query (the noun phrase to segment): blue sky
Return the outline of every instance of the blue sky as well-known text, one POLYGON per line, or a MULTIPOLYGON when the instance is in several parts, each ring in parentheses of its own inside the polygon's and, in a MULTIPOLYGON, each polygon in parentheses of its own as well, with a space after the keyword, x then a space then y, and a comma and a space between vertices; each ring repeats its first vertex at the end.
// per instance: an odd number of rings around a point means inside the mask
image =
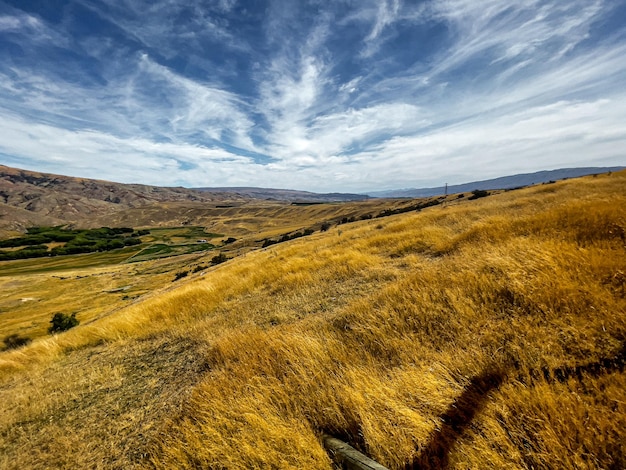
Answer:
POLYGON ((512 174, 565 167, 625 165, 626 155, 626 0, 437 0, 306 0, 178 0, 0 0, 0 163, 38 171, 118 181, 173 186, 253 186, 328 191, 357 192, 459 183, 512 174))

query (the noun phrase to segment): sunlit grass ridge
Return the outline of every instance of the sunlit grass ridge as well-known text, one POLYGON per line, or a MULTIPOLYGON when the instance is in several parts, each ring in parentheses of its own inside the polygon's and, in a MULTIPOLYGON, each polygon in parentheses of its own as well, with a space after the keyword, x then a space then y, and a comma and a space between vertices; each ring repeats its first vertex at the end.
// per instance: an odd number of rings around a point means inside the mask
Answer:
MULTIPOLYGON (((624 292, 626 265, 626 172, 513 191, 467 203, 353 224, 257 252, 221 265, 177 288, 98 321, 3 356, 6 377, 1 396, 7 465, 45 467, 44 449, 63 437, 74 445, 60 446, 61 457, 88 467, 104 460, 103 452, 80 439, 87 431, 55 420, 45 403, 64 364, 81 377, 96 377, 109 371, 91 369, 86 358, 96 350, 112 357, 109 367, 124 377, 123 354, 180 343, 200 364, 190 370, 180 351, 161 354, 173 370, 189 370, 185 397, 170 413, 151 415, 151 433, 142 456, 129 455, 112 433, 109 453, 115 465, 166 468, 331 468, 319 437, 325 432, 341 437, 391 468, 442 468, 625 468, 626 403, 623 352, 626 339, 626 300, 624 292), (31 429, 30 446, 39 449, 34 457, 25 451, 25 436, 11 431, 28 421, 48 420, 45 437, 31 429), (36 394, 42 399, 36 408, 23 402, 36 394), (55 363, 51 373, 38 364, 55 363)), ((162 388, 176 380, 162 372, 162 388)), ((123 379, 111 395, 125 393, 123 379)), ((117 425, 129 417, 111 417, 117 425)))

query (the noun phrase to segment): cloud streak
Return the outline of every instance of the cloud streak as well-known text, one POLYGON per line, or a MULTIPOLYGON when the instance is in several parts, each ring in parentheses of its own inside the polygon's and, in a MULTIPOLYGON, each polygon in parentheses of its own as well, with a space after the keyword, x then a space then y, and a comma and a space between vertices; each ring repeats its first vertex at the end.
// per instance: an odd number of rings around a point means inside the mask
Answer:
POLYGON ((626 8, 611 0, 524 0, 519 2, 452 0, 413 2, 395 0, 354 2, 282 1, 248 3, 234 0, 133 2, 106 0, 71 0, 61 12, 0 1, 0 86, 1 163, 59 173, 123 181, 194 186, 252 185, 327 191, 361 191, 462 182, 518 172, 570 166, 624 165, 626 102, 622 89, 626 79, 626 30, 615 20, 626 8))

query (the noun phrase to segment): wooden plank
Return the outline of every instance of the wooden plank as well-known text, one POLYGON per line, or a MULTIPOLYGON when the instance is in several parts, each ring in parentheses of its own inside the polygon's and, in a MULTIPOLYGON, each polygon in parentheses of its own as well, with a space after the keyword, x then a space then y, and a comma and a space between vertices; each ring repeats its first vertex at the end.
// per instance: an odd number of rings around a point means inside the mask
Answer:
POLYGON ((323 444, 339 468, 345 470, 388 470, 388 469, 355 449, 346 443, 329 435, 323 435, 323 444))

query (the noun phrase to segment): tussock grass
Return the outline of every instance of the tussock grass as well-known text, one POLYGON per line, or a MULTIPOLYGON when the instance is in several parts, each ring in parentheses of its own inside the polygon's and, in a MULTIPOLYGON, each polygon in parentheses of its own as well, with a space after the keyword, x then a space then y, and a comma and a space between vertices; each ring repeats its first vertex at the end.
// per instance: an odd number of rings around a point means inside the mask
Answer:
POLYGON ((626 303, 623 274, 626 270, 626 172, 607 176, 571 180, 379 220, 364 221, 252 253, 220 265, 170 291, 63 334, 2 355, 2 427, 2 465, 8 468, 84 467, 201 468, 330 468, 331 464, 319 441, 322 433, 337 435, 391 468, 624 468, 626 416, 624 349, 626 342, 626 303), (146 353, 176 342, 157 361, 146 361, 146 353), (145 432, 140 444, 131 422, 140 413, 145 432), (61 420, 56 411, 67 395, 73 400, 61 420), (64 370, 77 378, 60 386, 64 370), (128 400, 139 395, 145 400, 134 407, 128 400), (113 413, 102 412, 113 402, 120 404, 113 413), (89 362, 95 352, 107 362, 89 362), (185 390, 174 400, 167 390, 185 390), (164 412, 150 412, 164 403, 164 412))

